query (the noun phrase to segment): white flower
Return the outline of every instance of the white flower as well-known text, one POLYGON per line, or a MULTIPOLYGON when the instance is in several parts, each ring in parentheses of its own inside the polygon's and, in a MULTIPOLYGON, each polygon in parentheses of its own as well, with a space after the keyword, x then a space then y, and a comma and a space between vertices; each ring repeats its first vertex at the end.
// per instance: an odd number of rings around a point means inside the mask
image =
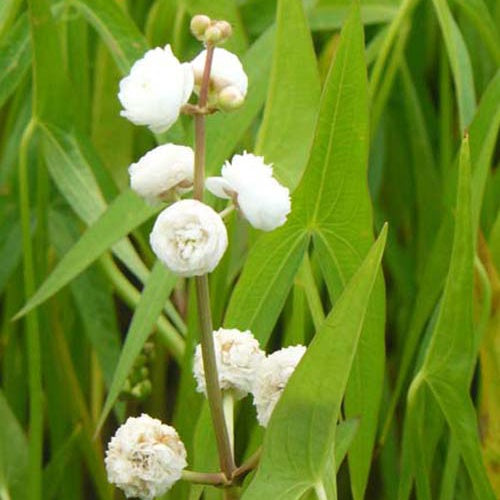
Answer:
POLYGON ((281 349, 268 356, 260 365, 257 371, 255 382, 252 390, 254 398, 254 404, 257 410, 257 419, 262 426, 266 427, 273 411, 290 377, 306 351, 306 346, 298 345, 281 349))
POLYGON ((105 463, 109 482, 122 489, 127 497, 134 497, 146 500, 151 500, 162 495, 177 481, 181 478, 182 471, 186 466, 186 450, 175 429, 143 413, 140 417, 130 417, 118 430, 109 443, 106 454, 105 463))
POLYGON ((264 163, 264 158, 247 153, 241 155, 234 155, 231 162, 227 162, 222 168, 221 177, 211 177, 206 179, 206 188, 215 195, 222 198, 232 198, 244 216, 253 227, 266 231, 272 230, 284 224, 291 209, 291 203, 288 188, 284 187, 272 176, 273 172, 272 167, 264 163))
POLYGON ((181 64, 173 54, 170 45, 166 45, 164 49, 159 47, 148 51, 143 58, 135 62, 131 69, 130 74, 120 81, 120 89, 118 97, 124 109, 120 114, 137 125, 147 125, 153 132, 158 133, 165 131, 177 120, 181 108, 187 101, 192 93, 194 82, 192 69, 189 63, 181 64))
MULTIPOLYGON (((217 104, 219 93, 228 87, 233 87, 231 90, 233 101, 237 100, 242 104, 247 92, 248 84, 248 78, 238 57, 234 54, 222 48, 215 48, 212 61, 210 76, 209 99, 209 104, 217 104)), ((207 51, 203 50, 195 59, 190 62, 193 69, 195 82, 195 92, 199 92, 201 82, 204 70, 207 51)))
POLYGON ((225 252, 228 243, 226 228, 220 216, 210 207, 196 200, 187 199, 176 202, 161 212, 156 221, 150 235, 150 242, 153 250, 159 259, 173 272, 181 276, 198 276, 210 272, 215 268, 225 252))
MULTIPOLYGON (((264 352, 260 349, 259 344, 250 331, 240 331, 236 329, 225 329, 221 328, 213 333, 220 388, 227 390, 234 390, 237 397, 241 398, 247 395, 251 390, 256 371, 259 365, 265 358, 264 352)), ((197 345, 195 352, 193 370, 197 385, 197 390, 206 394, 206 385, 201 346, 197 345)))
POLYGON ((181 192, 186 188, 192 185, 194 173, 194 151, 189 147, 172 144, 165 144, 157 147, 145 154, 137 163, 133 163, 129 168, 130 180, 131 188, 151 203, 152 202, 163 199, 168 192, 174 189, 181 192))

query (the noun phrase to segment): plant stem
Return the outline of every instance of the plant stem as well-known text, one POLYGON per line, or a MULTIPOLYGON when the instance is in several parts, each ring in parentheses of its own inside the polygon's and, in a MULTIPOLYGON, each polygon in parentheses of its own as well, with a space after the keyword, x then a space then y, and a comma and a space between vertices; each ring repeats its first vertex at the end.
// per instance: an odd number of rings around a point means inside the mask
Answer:
POLYGON ((196 484, 206 484, 216 486, 218 486, 226 484, 227 479, 224 474, 218 473, 206 473, 184 470, 182 473, 182 479, 196 484))
MULTIPOLYGON (((221 468, 227 478, 231 479, 235 467, 230 438, 224 417, 221 392, 219 384, 213 338, 213 329, 211 315, 208 278, 206 274, 195 278, 199 317, 200 319, 202 356, 206 382, 207 396, 212 418, 221 468)), ((194 187, 194 198, 201 201, 203 197, 205 162, 205 116, 201 114, 195 114, 195 164, 194 187)), ((214 47, 208 44, 204 70, 200 88, 199 108, 203 108, 207 105, 210 71, 213 57, 214 47)))
POLYGON ((225 420, 224 415, 221 392, 219 384, 214 345, 213 338, 213 330, 211 317, 209 293, 208 280, 207 275, 196 277, 196 288, 201 331, 201 343, 203 363, 205 375, 208 401, 211 413, 219 455, 219 459, 222 470, 228 479, 232 477, 235 467, 234 460, 231 448, 231 442, 225 420))
MULTIPOLYGON (((33 500, 41 499, 42 493, 42 461, 43 439, 43 404, 40 336, 37 311, 31 311, 25 318, 28 358, 29 400, 29 458, 28 481, 29 498, 33 500)), ((31 297, 35 291, 35 278, 30 205, 28 165, 28 151, 30 142, 36 127, 36 122, 32 119, 27 126, 22 137, 19 153, 19 193, 23 246, 23 265, 24 291, 26 299, 31 297)))

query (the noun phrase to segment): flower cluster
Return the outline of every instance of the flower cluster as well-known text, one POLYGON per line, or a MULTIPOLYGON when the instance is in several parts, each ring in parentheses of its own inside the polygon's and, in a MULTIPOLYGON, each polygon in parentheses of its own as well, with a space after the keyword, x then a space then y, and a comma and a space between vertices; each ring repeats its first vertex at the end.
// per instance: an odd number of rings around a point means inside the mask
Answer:
POLYGON ((186 466, 186 450, 175 429, 145 414, 137 418, 131 417, 119 428, 109 443, 105 460, 106 469, 109 481, 122 489, 127 497, 134 497, 146 500, 151 500, 164 494, 181 477, 182 471, 186 466))
MULTIPOLYGON (((121 115, 137 125, 147 126, 154 133, 166 132, 183 112, 200 116, 218 111, 232 111, 243 105, 248 89, 248 78, 237 55, 219 47, 232 33, 229 23, 198 14, 191 21, 191 32, 207 46, 191 62, 179 62, 168 45, 150 50, 132 66, 129 74, 120 81, 118 97, 123 107, 121 115), (199 104, 188 103, 193 93, 200 95, 199 104)), ((175 201, 159 214, 150 233, 150 244, 155 254, 173 273, 184 277, 201 276, 213 271, 225 253, 228 243, 227 231, 221 215, 200 200, 203 189, 203 148, 193 151, 190 147, 169 143, 160 145, 145 154, 129 167, 131 189, 151 204, 175 201), (193 188, 197 199, 178 199, 193 188)), ((123 490, 126 496, 149 500, 162 495, 180 478, 186 465, 186 451, 175 429, 144 414, 137 418, 130 417, 117 431, 108 446, 105 462, 109 481, 123 490)), ((213 334, 220 387, 240 399, 253 392, 259 422, 265 426, 282 391, 305 349, 301 346, 285 349, 267 357, 250 331, 220 329, 213 334)), ((272 166, 265 163, 264 158, 245 152, 235 155, 221 167, 221 176, 206 179, 205 188, 216 196, 228 200, 253 227, 267 232, 284 224, 291 209, 289 190, 274 179, 272 166)), ((207 393, 202 351, 199 345, 195 352, 194 371, 198 392, 207 393)))
MULTIPOLYGON (((238 57, 230 52, 214 45, 224 42, 231 33, 231 26, 226 21, 215 21, 203 15, 193 17, 191 28, 195 36, 208 46, 190 62, 182 63, 175 57, 170 46, 150 50, 132 66, 130 74, 121 80, 118 97, 123 107, 121 114, 136 125, 147 125, 154 133, 168 130, 178 118, 193 92, 199 94, 206 65, 208 52, 211 44, 211 64, 208 76, 208 109, 229 111, 242 105, 247 94, 248 78, 238 57)), ((150 237, 151 245, 158 258, 173 272, 184 277, 201 275, 212 271, 221 259, 227 246, 227 235, 221 217, 205 204, 183 200, 174 203, 159 215, 150 237)), ((216 196, 232 201, 242 216, 255 228, 270 231, 284 224, 291 209, 289 190, 274 179, 272 166, 265 163, 264 158, 246 153, 236 155, 222 166, 221 176, 206 179, 206 188, 216 196)), ((186 193, 193 187, 196 156, 190 147, 173 144, 163 144, 148 152, 129 167, 131 188, 151 204, 172 200, 186 193)))
MULTIPOLYGON (((231 391, 240 399, 249 393, 253 394, 258 421, 262 426, 266 427, 273 411, 290 377, 306 351, 306 347, 299 345, 287 347, 273 353, 266 357, 259 344, 250 331, 240 331, 236 329, 225 329, 221 328, 213 333, 219 383, 222 390, 231 391)), ((199 392, 206 393, 206 387, 201 347, 198 343, 195 352, 193 370, 199 392)))

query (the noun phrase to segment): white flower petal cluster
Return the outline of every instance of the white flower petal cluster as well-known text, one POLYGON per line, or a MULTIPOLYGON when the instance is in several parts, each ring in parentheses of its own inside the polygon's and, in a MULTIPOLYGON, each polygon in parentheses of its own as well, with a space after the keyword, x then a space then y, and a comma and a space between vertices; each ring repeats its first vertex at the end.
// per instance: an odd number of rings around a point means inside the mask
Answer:
MULTIPOLYGON (((233 390, 238 398, 246 396, 251 390, 257 369, 266 356, 260 348, 259 344, 250 331, 241 331, 237 329, 225 329, 221 328, 213 333, 220 388, 226 390, 233 390)), ((198 343, 195 353, 193 369, 194 375, 197 382, 197 390, 206 394, 206 386, 201 347, 198 343)))
POLYGON ((288 188, 281 185, 273 176, 273 171, 271 166, 264 163, 264 158, 247 153, 240 155, 234 155, 231 162, 226 162, 221 171, 221 177, 210 177, 206 179, 206 188, 216 196, 224 198, 233 199, 243 215, 253 227, 266 231, 270 231, 284 224, 291 209, 291 202, 288 188))
POLYGON ((122 489, 127 497, 133 497, 148 500, 161 496, 177 481, 181 478, 182 471, 186 466, 186 450, 175 429, 143 413, 140 417, 131 417, 119 428, 114 436, 109 442, 106 454, 105 463, 109 482, 122 489))
POLYGON ((185 277, 202 275, 210 272, 217 266, 227 247, 228 241, 226 228, 220 216, 210 207, 196 200, 187 199, 176 202, 160 213, 153 227, 150 237, 150 244, 157 257, 174 273, 185 277))
POLYGON ((194 172, 194 151, 189 147, 172 144, 165 144, 159 146, 148 152, 135 163, 129 166, 130 183, 131 188, 150 203, 164 199, 171 190, 175 190, 182 193, 193 184, 194 172))
POLYGON ((271 354, 259 365, 252 391, 254 396, 254 405, 256 406, 258 422, 264 427, 266 427, 270 419, 272 413, 290 377, 306 351, 306 347, 299 345, 284 348, 271 354))
POLYGON ((158 133, 165 131, 177 120, 181 108, 188 100, 193 90, 194 80, 192 68, 189 63, 181 64, 172 52, 170 45, 166 45, 165 48, 157 48, 147 51, 143 58, 135 62, 131 69, 130 74, 121 80, 118 97, 124 109, 120 114, 137 125, 147 125, 153 132, 158 133))
MULTIPOLYGON (((213 56, 210 75, 209 96, 209 104, 216 105, 221 98, 224 107, 237 107, 242 104, 246 95, 248 86, 248 78, 238 57, 234 54, 222 48, 215 48, 213 56)), ((191 65, 193 69, 195 82, 194 89, 198 94, 204 70, 207 52, 205 49, 196 58, 191 61, 191 65)))

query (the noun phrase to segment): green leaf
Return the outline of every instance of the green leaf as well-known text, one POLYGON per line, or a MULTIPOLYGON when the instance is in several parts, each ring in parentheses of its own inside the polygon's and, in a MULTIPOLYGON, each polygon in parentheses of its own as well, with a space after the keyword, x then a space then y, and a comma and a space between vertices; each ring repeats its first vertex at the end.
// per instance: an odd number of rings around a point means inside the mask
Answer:
POLYGON ((27 498, 28 458, 28 443, 22 428, 11 410, 2 392, 0 390, 0 421, 3 423, 0 426, 0 498, 9 498, 22 500, 27 498))
MULTIPOLYGON (((168 271, 160 261, 156 261, 152 271, 146 283, 128 331, 106 400, 96 429, 100 429, 116 401, 120 393, 132 367, 144 344, 152 332, 153 327, 163 308, 175 284, 177 277, 168 271)), ((182 356, 182 345, 178 344, 177 357, 182 356)))
POLYGON ((291 500, 295 499, 311 488, 336 491, 335 483, 329 488, 324 484, 324 476, 332 474, 331 454, 334 447, 340 409, 353 361, 367 313, 369 301, 379 270, 388 228, 384 227, 382 233, 349 283, 310 345, 306 353, 291 377, 273 413, 265 435, 262 459, 255 478, 243 496, 243 500, 250 500, 264 497, 291 500))
POLYGON ((455 0, 455 1, 476 27, 492 55, 496 64, 500 64, 500 39, 498 29, 498 27, 493 19, 487 6, 483 0, 455 0))
POLYGON ((469 148, 468 139, 465 138, 462 145, 460 163, 455 226, 451 259, 438 318, 421 368, 414 379, 410 392, 414 395, 425 382, 439 405, 447 421, 467 468, 477 497, 485 500, 496 498, 490 486, 482 458, 475 411, 469 393, 469 389, 477 355, 478 344, 474 336, 472 307, 474 256, 471 208, 471 182, 469 148))
MULTIPOLYGON (((120 337, 114 309, 113 294, 112 288, 104 278, 100 269, 91 267, 79 276, 73 279, 70 284, 78 312, 81 317, 85 332, 95 351, 106 383, 109 387, 120 352, 120 337)), ((79 238, 79 229, 74 217, 58 212, 51 211, 49 221, 51 240, 59 257, 65 255, 79 238)))
POLYGON ((462 35, 450 11, 448 4, 446 0, 433 0, 433 2, 437 15, 446 47, 454 80, 457 97, 457 101, 459 112, 461 130, 465 131, 470 124, 474 115, 476 106, 476 100, 474 82, 472 68, 469 54, 462 35))
POLYGON ((123 74, 127 74, 135 61, 143 56, 148 48, 146 40, 133 21, 117 2, 105 0, 75 0, 73 2, 99 34, 106 44, 118 67, 123 74))
POLYGON ((31 59, 31 55, 29 31, 29 24, 27 15, 22 15, 8 33, 2 40, 0 44, 0 107, 2 106, 19 85, 30 66, 31 59))
POLYGON ((57 265, 49 276, 15 318, 20 317, 47 300, 76 277, 117 241, 148 219, 158 211, 158 207, 150 207, 131 190, 127 190, 116 199, 103 214, 83 235, 57 265))
MULTIPOLYGON (((45 123, 39 123, 42 134, 45 156, 51 177, 61 193, 78 216, 88 225, 92 225, 105 211, 107 205, 93 171, 104 171, 104 167, 98 163, 98 159, 89 142, 81 136, 77 134, 68 133, 58 127, 45 123)), ((116 254, 139 279, 143 280, 148 274, 146 267, 129 241, 125 240, 118 243, 113 250, 116 254)), ((140 207, 137 214, 129 214, 131 222, 135 220, 140 221, 136 225, 141 223, 154 213, 152 209, 144 204, 140 204, 138 198, 129 193, 123 196, 135 199, 135 206, 140 207)), ((130 209, 125 202, 119 202, 120 210, 127 214, 130 209)), ((129 226, 128 230, 121 234, 124 236, 137 226, 129 226)), ((113 229, 118 230, 119 225, 113 229)))
MULTIPOLYGON (((318 5, 315 9, 311 11, 308 17, 310 26, 313 31, 333 30, 340 27, 348 16, 351 2, 347 1, 342 5, 318 5)), ((379 4, 365 5, 361 5, 361 16, 363 24, 367 25, 383 23, 391 21, 396 15, 397 11, 396 7, 380 2, 379 4)))
POLYGON ((298 183, 306 163, 313 136, 320 96, 320 84, 315 54, 309 30, 300 0, 280 0, 278 4, 275 46, 267 101, 255 151, 264 156, 266 161, 274 164, 274 174, 278 180, 293 190, 298 183))
POLYGON ((295 276, 307 247, 309 239, 305 231, 290 222, 283 227, 261 237, 252 249, 249 255, 242 274, 231 297, 224 322, 226 327, 237 327, 241 329, 250 329, 263 345, 265 345, 282 308, 295 276))

